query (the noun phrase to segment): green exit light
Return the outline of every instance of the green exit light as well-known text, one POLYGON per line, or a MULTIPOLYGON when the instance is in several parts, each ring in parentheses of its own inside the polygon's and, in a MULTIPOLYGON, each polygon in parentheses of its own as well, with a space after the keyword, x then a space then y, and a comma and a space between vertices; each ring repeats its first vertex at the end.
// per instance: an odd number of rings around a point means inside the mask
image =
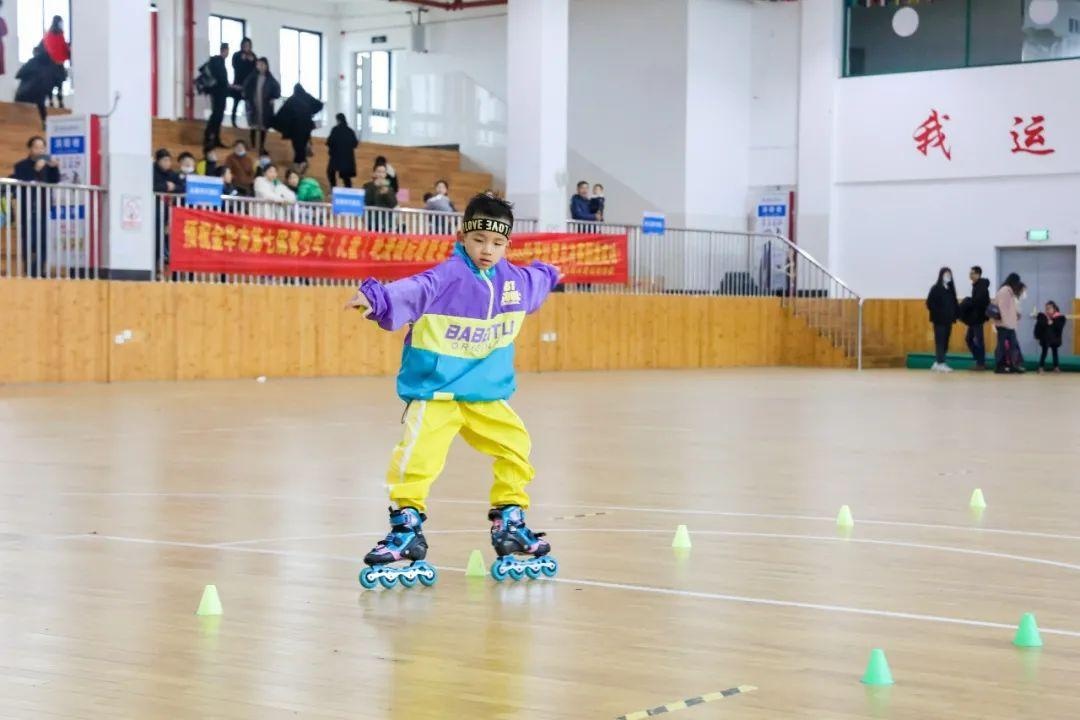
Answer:
POLYGON ((1049 230, 1045 229, 1039 229, 1035 230, 1027 230, 1027 240, 1030 242, 1047 242, 1049 239, 1049 230))

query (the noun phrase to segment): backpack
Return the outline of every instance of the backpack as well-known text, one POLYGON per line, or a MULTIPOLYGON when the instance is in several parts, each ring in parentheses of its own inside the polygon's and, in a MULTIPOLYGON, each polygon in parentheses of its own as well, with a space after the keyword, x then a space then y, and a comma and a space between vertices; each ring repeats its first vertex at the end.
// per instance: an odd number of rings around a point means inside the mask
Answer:
POLYGON ((197 75, 193 82, 196 91, 200 94, 211 94, 211 91, 217 86, 217 81, 210 69, 210 62, 209 60, 198 68, 197 75))

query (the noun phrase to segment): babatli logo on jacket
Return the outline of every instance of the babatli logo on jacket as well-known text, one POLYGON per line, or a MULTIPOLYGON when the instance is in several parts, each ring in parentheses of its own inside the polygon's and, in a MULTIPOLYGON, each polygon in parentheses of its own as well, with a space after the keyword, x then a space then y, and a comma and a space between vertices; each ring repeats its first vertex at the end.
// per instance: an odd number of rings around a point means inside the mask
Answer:
POLYGON ((516 281, 512 280, 508 280, 504 282, 500 304, 504 306, 521 304, 522 297, 520 292, 516 288, 516 281))

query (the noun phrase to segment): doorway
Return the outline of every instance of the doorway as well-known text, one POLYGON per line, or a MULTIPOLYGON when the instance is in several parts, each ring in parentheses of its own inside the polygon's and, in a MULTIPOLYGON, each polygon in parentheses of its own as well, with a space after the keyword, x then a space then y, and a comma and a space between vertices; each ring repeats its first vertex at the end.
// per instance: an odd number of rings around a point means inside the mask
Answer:
MULTIPOLYGON (((1072 313, 1073 300, 1076 295, 1076 246, 1042 246, 998 248, 997 253, 998 276, 991 290, 992 295, 1010 272, 1017 272, 1027 287, 1027 297, 1021 301, 1021 318, 1018 328, 1018 338, 1026 359, 1037 359, 1039 350, 1034 335, 1035 318, 1033 313, 1042 312, 1046 302, 1053 300, 1067 316, 1072 313)), ((1065 328, 1061 353, 1067 355, 1073 354, 1074 322, 1067 322, 1065 328)))

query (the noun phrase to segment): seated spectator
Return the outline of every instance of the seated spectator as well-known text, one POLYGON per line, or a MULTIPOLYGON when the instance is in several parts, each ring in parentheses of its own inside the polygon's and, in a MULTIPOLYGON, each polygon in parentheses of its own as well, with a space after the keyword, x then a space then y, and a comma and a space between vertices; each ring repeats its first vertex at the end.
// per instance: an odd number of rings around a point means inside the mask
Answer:
POLYGON ((181 192, 182 181, 178 174, 173 170, 173 161, 171 153, 164 147, 155 152, 155 162, 153 170, 153 192, 158 193, 177 193, 181 192))
POLYGON ((387 165, 376 164, 372 176, 372 180, 364 185, 365 197, 365 203, 367 207, 394 208, 398 205, 396 193, 387 175, 387 165))
POLYGON ((295 193, 279 180, 276 166, 271 165, 264 169, 262 174, 253 181, 255 198, 282 202, 296 202, 295 193))
POLYGON ((577 185, 577 192, 571 199, 570 205, 571 219, 578 221, 596 221, 597 217, 595 213, 590 210, 589 193, 589 184, 585 181, 580 181, 577 185))
POLYGON ((226 160, 226 166, 231 170, 234 185, 241 195, 249 196, 253 194, 255 175, 255 168, 252 159, 247 153, 246 143, 238 139, 234 144, 233 152, 226 160))
POLYGON ((294 169, 288 169, 285 174, 284 184, 295 194, 300 182, 300 174, 294 169))
POLYGON ((239 192, 233 184, 233 178, 231 169, 225 165, 220 172, 220 176, 223 182, 222 192, 222 196, 229 197, 234 197, 239 195, 239 192))
POLYGON ((449 197, 449 192, 448 183, 444 180, 438 180, 435 185, 435 193, 425 198, 425 210, 436 212, 455 212, 455 208, 449 197))
POLYGON ((185 151, 178 156, 178 174, 182 182, 179 192, 186 192, 186 184, 188 175, 196 175, 196 160, 193 154, 185 151))
POLYGON ((313 177, 301 177, 298 182, 296 192, 298 201, 303 202, 320 202, 324 201, 325 197, 321 187, 318 182, 313 177))
POLYGON ((396 170, 389 163, 385 157, 380 155, 376 157, 373 168, 373 170, 381 166, 386 169, 386 177, 395 195, 399 190, 399 184, 396 170))
POLYGON ((216 149, 210 148, 205 154, 204 159, 200 160, 196 165, 196 174, 207 176, 220 176, 220 167, 218 162, 216 149))
POLYGON ((600 184, 594 184, 592 196, 589 201, 589 209, 596 217, 597 221, 603 221, 605 206, 604 187, 600 184))

